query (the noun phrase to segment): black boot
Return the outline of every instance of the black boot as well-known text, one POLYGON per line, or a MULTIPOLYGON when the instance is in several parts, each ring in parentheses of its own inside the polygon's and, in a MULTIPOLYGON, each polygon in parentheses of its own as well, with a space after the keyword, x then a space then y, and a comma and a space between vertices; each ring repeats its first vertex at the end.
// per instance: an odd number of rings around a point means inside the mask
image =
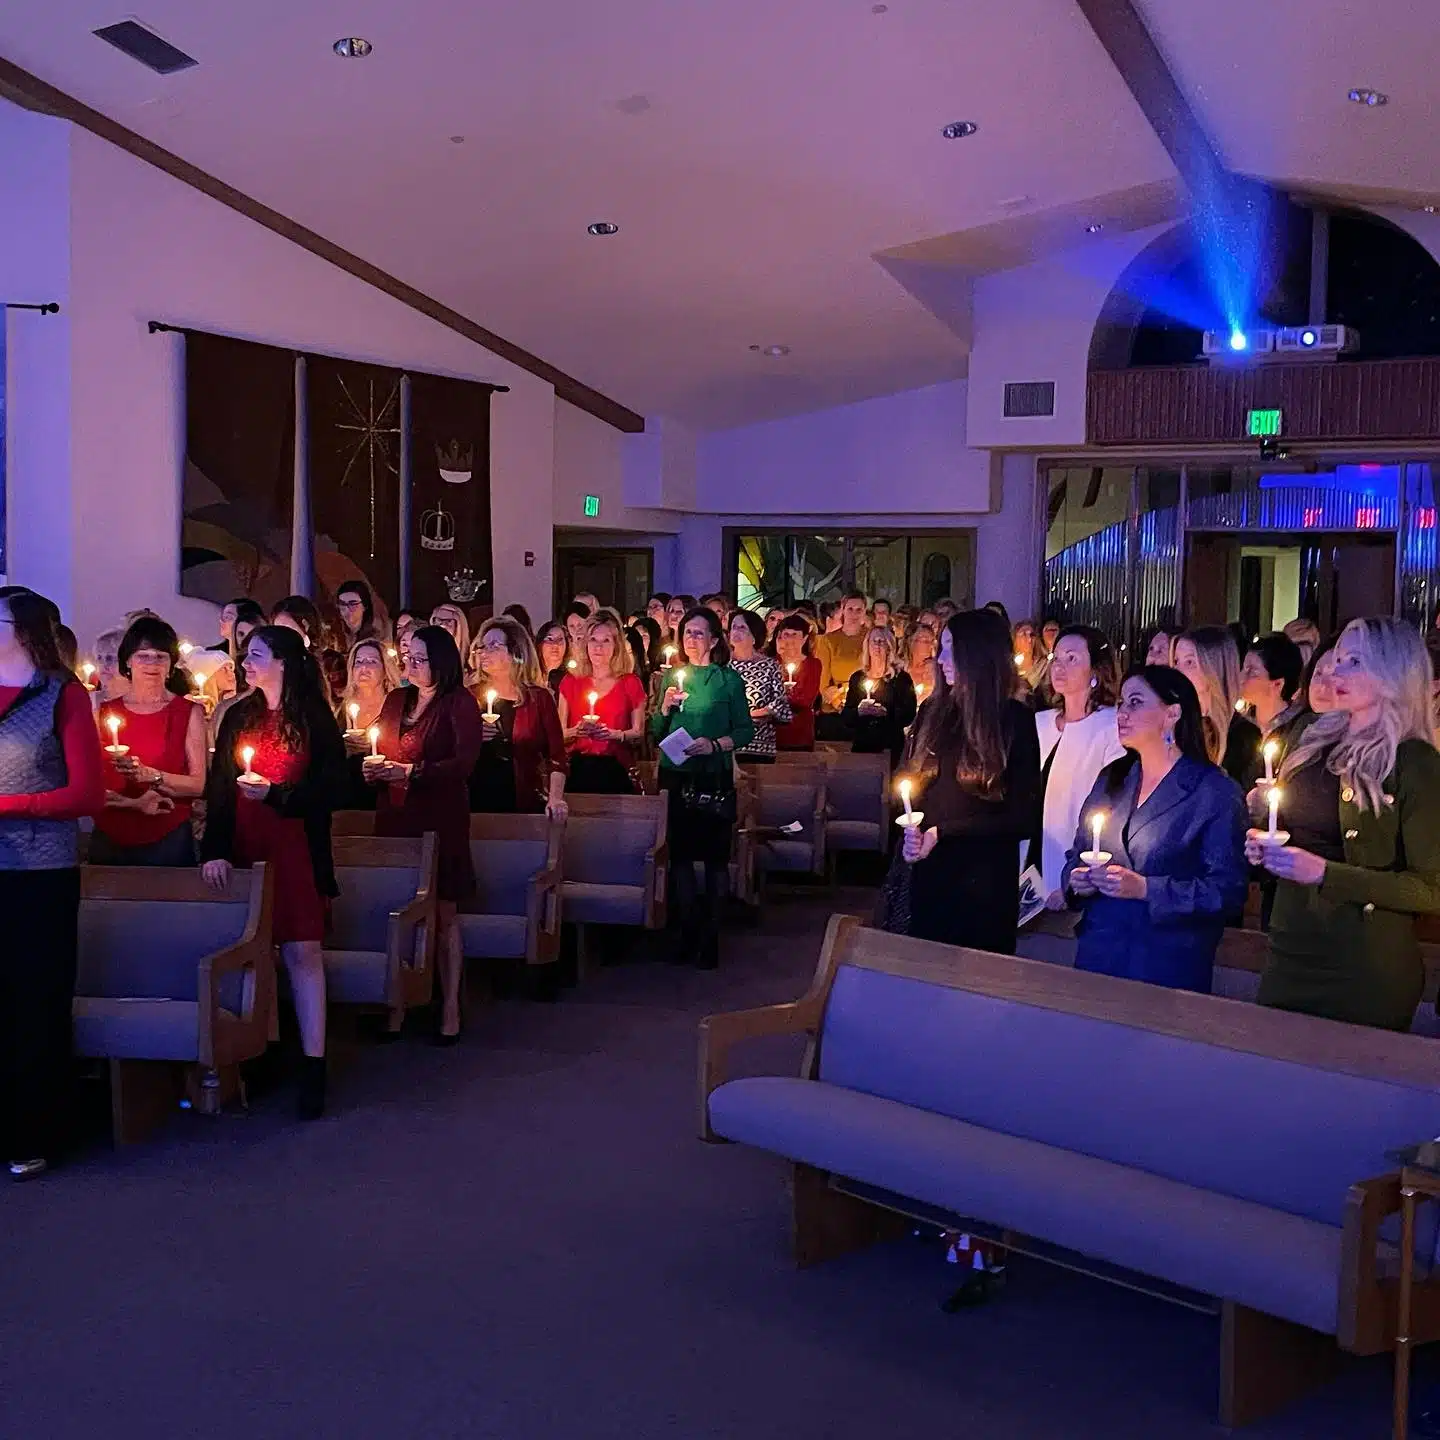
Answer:
POLYGON ((717 970, 719 963, 719 915, 717 903, 714 897, 708 894, 698 897, 695 908, 697 913, 696 940, 694 964, 698 970, 717 970))
POLYGON ((325 1057, 303 1056, 301 1062, 300 1081, 297 1108, 298 1118, 305 1121, 319 1120, 325 1111, 327 1080, 327 1062, 325 1057))

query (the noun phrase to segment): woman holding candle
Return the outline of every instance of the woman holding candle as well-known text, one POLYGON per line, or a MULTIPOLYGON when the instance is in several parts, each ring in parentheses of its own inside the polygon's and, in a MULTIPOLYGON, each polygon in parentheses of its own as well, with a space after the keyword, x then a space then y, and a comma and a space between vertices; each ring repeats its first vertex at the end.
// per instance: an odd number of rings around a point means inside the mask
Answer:
POLYGON ((1215 955, 1228 917, 1243 905, 1247 878, 1241 852, 1245 825, 1243 800, 1237 785, 1210 761, 1199 700, 1189 678, 1171 667, 1143 666, 1132 672, 1122 685, 1117 733, 1128 754, 1105 768, 1086 800, 1063 873, 1064 886, 1081 911, 1076 968, 1173 988, 1210 992, 1215 955))
POLYGON ((482 676, 469 692, 483 707, 481 749, 469 781, 469 809, 478 813, 547 813, 563 819, 567 813, 564 798, 569 763, 555 699, 542 679, 535 649, 528 633, 515 621, 503 615, 484 622, 479 633, 482 676))
POLYGON ((433 624, 412 633, 407 649, 406 673, 409 684, 387 696, 377 727, 371 727, 371 753, 362 760, 366 780, 379 787, 375 834, 413 836, 434 832, 437 837, 438 964, 442 994, 442 1015, 437 1041, 453 1045, 459 1038, 463 952, 456 917, 458 903, 474 893, 475 879, 470 848, 467 784, 482 747, 482 721, 473 700, 464 688, 460 654, 448 630, 433 624))
POLYGON ((1301 686, 1305 664, 1298 646, 1282 634, 1271 634, 1254 641, 1247 651, 1241 666, 1241 697, 1248 706, 1262 737, 1262 757, 1266 746, 1273 742, 1282 754, 1296 728, 1308 719, 1301 686))
POLYGON ((634 669, 632 650, 622 635, 622 623, 616 611, 602 607, 587 621, 582 638, 580 665, 561 680, 558 701, 559 720, 569 753, 568 789, 576 793, 634 794, 631 774, 645 730, 646 692, 634 669))
POLYGON ((578 661, 572 662, 569 633, 563 621, 557 618, 546 622, 537 633, 535 643, 538 654, 538 669, 553 694, 557 694, 561 683, 567 673, 578 667, 578 661))
POLYGON ((709 608, 695 607, 686 614, 680 627, 684 664, 668 675, 659 710, 651 719, 651 737, 658 743, 682 727, 691 738, 678 764, 662 748, 659 765, 660 786, 668 795, 668 831, 672 862, 671 873, 678 923, 677 961, 708 969, 718 966, 720 910, 725 896, 736 809, 733 752, 751 742, 755 729, 741 676, 728 667, 729 654, 719 618, 709 608), (694 863, 704 863, 704 892, 696 891, 694 863))
POLYGON ((816 714, 819 701, 822 667, 820 661, 810 653, 812 626, 806 615, 797 612, 783 619, 776 629, 771 649, 784 675, 784 685, 791 712, 790 720, 775 723, 776 751, 814 751, 816 714))
POLYGON ((1246 792, 1261 772, 1261 738, 1258 726, 1237 711, 1241 689, 1239 657, 1233 635, 1223 626, 1207 626, 1183 632, 1174 642, 1174 664, 1191 682, 1200 700, 1208 755, 1246 792))
POLYGON ((793 712, 785 677, 777 660, 761 651, 765 641, 765 623, 754 611, 740 609, 735 611, 728 628, 732 669, 741 677, 755 730, 754 738, 737 752, 743 760, 770 763, 775 759, 777 726, 791 722, 793 712))
POLYGON ((889 753, 892 765, 897 764, 905 742, 906 732, 916 715, 917 705, 914 687, 909 674, 898 665, 898 645, 891 629, 876 626, 867 632, 862 652, 862 667, 850 677, 841 717, 852 739, 853 753, 889 753))
POLYGON ((161 619, 143 617, 130 626, 119 648, 119 668, 129 683, 125 699, 105 702, 99 712, 102 737, 108 742, 105 757, 106 805, 97 816, 89 853, 90 863, 110 865, 191 866, 197 862, 191 819, 193 801, 205 792, 208 730, 203 709, 188 699, 176 631, 161 619))
POLYGON ((1118 666, 1114 650, 1104 633, 1089 626, 1064 627, 1057 637, 1049 668, 1050 687, 1057 700, 1054 707, 1037 711, 1036 724, 1042 767, 1042 800, 1038 845, 1032 843, 1029 860, 1040 869, 1048 909, 1064 909, 1063 869, 1085 802, 1103 768, 1125 755, 1117 732, 1118 666))
POLYGON ((265 862, 273 875, 273 937, 289 974, 304 1055, 298 1109, 301 1119, 318 1119, 325 1109, 326 993, 322 946, 328 898, 337 894, 330 840, 331 812, 345 801, 345 749, 318 671, 295 628, 277 624, 259 628, 248 639, 244 667, 251 690, 232 705, 221 724, 206 790, 207 821, 201 844, 203 876, 216 889, 226 888, 233 867, 265 862))
POLYGON ((924 826, 906 826, 900 854, 909 865, 909 934, 919 937, 1011 955, 1015 949, 1019 904, 1019 843, 1032 834, 1041 778, 1034 715, 1012 696, 1015 675, 1009 626, 990 610, 955 613, 941 632, 937 687, 913 728, 901 767, 914 786, 916 809, 923 811, 924 826))
POLYGON ((347 663, 347 683, 336 711, 346 751, 348 783, 344 809, 374 810, 377 790, 365 779, 363 761, 370 752, 368 732, 378 723, 385 698, 400 685, 400 675, 382 640, 374 637, 357 642, 352 648, 347 663))
POLYGON ((1430 731, 1430 661, 1420 636, 1408 623, 1387 618, 1355 620, 1344 629, 1334 651, 1334 709, 1312 722, 1294 742, 1279 772, 1282 790, 1276 827, 1288 833, 1288 843, 1274 843, 1258 828, 1247 835, 1246 856, 1278 879, 1269 932, 1270 956, 1257 997, 1260 1003, 1358 1024, 1406 1031, 1421 997, 1425 978, 1414 925, 1416 916, 1440 912, 1440 763, 1430 731))
POLYGON ((15 1180, 40 1175, 54 1151, 61 1097, 68 1078, 80 891, 78 818, 99 812, 104 802, 101 754, 89 697, 80 683, 62 667, 55 643, 51 602, 20 587, 0 587, 0 905, 6 921, 0 931, 0 1155, 15 1180))
POLYGON ((925 697, 934 693, 936 684, 935 652, 936 648, 936 631, 928 624, 917 621, 908 634, 906 641, 906 671, 910 678, 917 697, 917 703, 923 703, 925 697))

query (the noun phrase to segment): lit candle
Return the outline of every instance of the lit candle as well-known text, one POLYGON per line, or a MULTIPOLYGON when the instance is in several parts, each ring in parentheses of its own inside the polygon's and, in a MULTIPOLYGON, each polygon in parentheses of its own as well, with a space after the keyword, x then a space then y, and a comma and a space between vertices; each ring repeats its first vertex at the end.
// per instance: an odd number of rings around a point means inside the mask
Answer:
POLYGON ((360 711, 359 703, 351 702, 347 708, 350 724, 350 730, 353 731, 357 729, 357 723, 360 711))
POLYGON ((386 652, 389 658, 394 659, 398 658, 398 650, 392 646, 387 648, 386 652))
POLYGON ((204 700, 204 687, 208 677, 202 673, 196 673, 194 677, 194 684, 196 688, 196 699, 204 700))
POLYGON ((591 691, 588 696, 589 712, 583 719, 591 722, 599 718, 596 709, 599 696, 597 692, 591 691))
POLYGON ((81 667, 83 678, 83 682, 87 688, 91 688, 91 682, 96 668, 94 664, 90 662, 85 662, 81 667))
POLYGON ((379 758, 378 743, 380 734, 380 730, 378 726, 371 726, 368 732, 368 737, 371 747, 371 758, 379 758))
MULTIPOLYGON (((672 661, 676 653, 676 647, 671 645, 663 648, 662 657, 667 667, 672 661)), ((793 665, 790 667, 793 672, 793 665)))
POLYGON ((578 661, 573 658, 567 661, 567 668, 572 671, 576 669, 578 665, 578 661))
POLYGON ((1236 713, 1243 713, 1246 708, 1246 702, 1242 699, 1236 701, 1234 709, 1235 708, 1236 713))
POLYGON ((252 765, 255 752, 253 747, 248 745, 242 748, 241 755, 244 768, 244 774, 247 778, 253 776, 253 772, 252 765))
POLYGON ((787 662, 786 668, 787 678, 785 684, 792 687, 795 683, 795 674, 796 666, 794 662, 787 662))
POLYGON ((1094 852, 1101 853, 1101 836, 1106 817, 1104 812, 1097 812, 1092 818, 1091 824, 1093 837, 1092 848, 1094 852))
POLYGON ((178 647, 180 654, 184 657, 188 657, 195 647, 189 641, 181 641, 178 647))
POLYGON ((686 698, 686 694, 684 686, 686 671, 682 668, 675 673, 675 684, 677 688, 680 708, 682 709, 686 698))
POLYGON ((1023 669, 1025 661, 1023 654, 1017 652, 1014 656, 1014 664, 1017 669, 1023 669))
POLYGON ((106 748, 108 753, 118 756, 128 753, 128 747, 120 745, 118 741, 118 735, 122 720, 118 715, 112 713, 106 719, 106 723, 110 730, 112 739, 110 745, 106 748))
POLYGON ((487 689, 486 694, 486 711, 481 718, 488 722, 493 723, 499 718, 494 709, 497 693, 496 689, 487 689))
POLYGON ((912 789, 911 782, 908 778, 901 780, 899 788, 906 819, 909 820, 913 814, 911 803, 911 797, 912 789))
POLYGON ((915 693, 917 705, 920 703, 924 695, 925 687, 923 683, 917 683, 915 686, 915 693))
POLYGON ((873 695, 874 682, 867 678, 863 683, 867 701, 874 696, 873 695))
POLYGON ((1268 838, 1274 841, 1278 835, 1278 810, 1282 792, 1279 787, 1272 786, 1268 795, 1269 819, 1268 838))
POLYGON ((1273 763, 1279 748, 1277 741, 1271 740, 1266 743, 1263 748, 1263 754, 1265 766, 1265 773, 1264 780, 1267 785, 1272 785, 1274 781, 1273 763))

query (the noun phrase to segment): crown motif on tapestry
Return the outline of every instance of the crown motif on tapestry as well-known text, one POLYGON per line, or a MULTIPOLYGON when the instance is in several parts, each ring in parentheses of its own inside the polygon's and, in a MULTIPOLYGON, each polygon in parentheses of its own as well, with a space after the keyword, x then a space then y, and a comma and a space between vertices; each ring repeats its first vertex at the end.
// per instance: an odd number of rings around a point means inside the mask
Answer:
POLYGON ((446 484, 466 484, 473 476, 474 449, 472 445, 463 445, 459 439, 453 439, 445 446, 435 445, 439 473, 446 484))
POLYGON ((463 604, 472 602, 480 590, 487 582, 476 577, 472 569, 466 567, 444 577, 449 599, 453 602, 463 604))
POLYGON ((456 536, 453 517, 443 510, 443 505, 438 505, 435 509, 428 510, 421 516, 420 531, 420 543, 423 548, 433 551, 450 551, 454 549, 456 536))

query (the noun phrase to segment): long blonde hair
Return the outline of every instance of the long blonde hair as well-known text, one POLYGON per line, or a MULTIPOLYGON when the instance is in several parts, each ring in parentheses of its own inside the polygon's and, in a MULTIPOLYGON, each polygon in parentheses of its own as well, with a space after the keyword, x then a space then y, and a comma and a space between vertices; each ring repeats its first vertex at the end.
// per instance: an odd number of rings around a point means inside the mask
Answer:
MULTIPOLYGON (((481 646, 488 633, 500 631, 505 637, 516 685, 522 690, 530 686, 545 686, 545 681, 535 644, 526 628, 511 616, 501 615, 485 621, 476 634, 476 644, 481 646)), ((473 684, 480 687, 484 684, 483 668, 477 665, 473 684)))
POLYGON ((613 630, 615 638, 615 651, 611 666, 611 675, 616 678, 624 674, 634 673, 634 655, 626 638, 624 625, 617 611, 612 608, 605 607, 597 610, 585 623, 581 638, 575 674, 588 677, 593 674, 588 648, 591 638, 598 629, 608 627, 613 630))
POLYGON ((457 628, 453 637, 460 657, 465 682, 469 683, 473 677, 470 661, 472 638, 468 619, 462 607, 448 602, 435 606, 431 612, 429 624, 438 624, 437 616, 444 615, 457 621, 457 628))
POLYGON ((379 653, 382 669, 382 693, 387 695, 400 685, 399 670, 395 660, 391 658, 390 650, 383 640, 374 636, 369 636, 355 642, 350 648, 346 664, 346 685, 337 708, 337 714, 343 717, 348 715, 345 706, 355 698, 354 663, 358 650, 368 647, 375 649, 379 653))
POLYGON ((1230 724, 1234 718, 1241 688, 1240 665, 1235 641, 1228 630, 1220 626, 1206 626, 1184 631, 1176 638, 1172 647, 1172 664, 1176 657, 1176 648, 1181 641, 1189 641, 1194 647, 1206 685, 1200 697, 1208 750, 1212 761, 1219 763, 1225 754, 1230 724))
POLYGON ((1323 714, 1304 731, 1301 740, 1282 765, 1282 779, 1323 757, 1327 769, 1355 791, 1360 808, 1379 814, 1384 803, 1383 783, 1394 769, 1398 747, 1406 739, 1418 739, 1434 746, 1431 712, 1432 663, 1424 642, 1413 626, 1391 618, 1354 619, 1342 633, 1336 649, 1343 645, 1378 682, 1381 694, 1378 721, 1358 731, 1352 729, 1352 713, 1340 709, 1323 714))
POLYGON ((868 677, 872 651, 882 651, 884 656, 883 678, 888 678, 896 674, 899 668, 899 645, 895 636, 887 627, 872 627, 866 634, 861 657, 861 673, 868 677))

